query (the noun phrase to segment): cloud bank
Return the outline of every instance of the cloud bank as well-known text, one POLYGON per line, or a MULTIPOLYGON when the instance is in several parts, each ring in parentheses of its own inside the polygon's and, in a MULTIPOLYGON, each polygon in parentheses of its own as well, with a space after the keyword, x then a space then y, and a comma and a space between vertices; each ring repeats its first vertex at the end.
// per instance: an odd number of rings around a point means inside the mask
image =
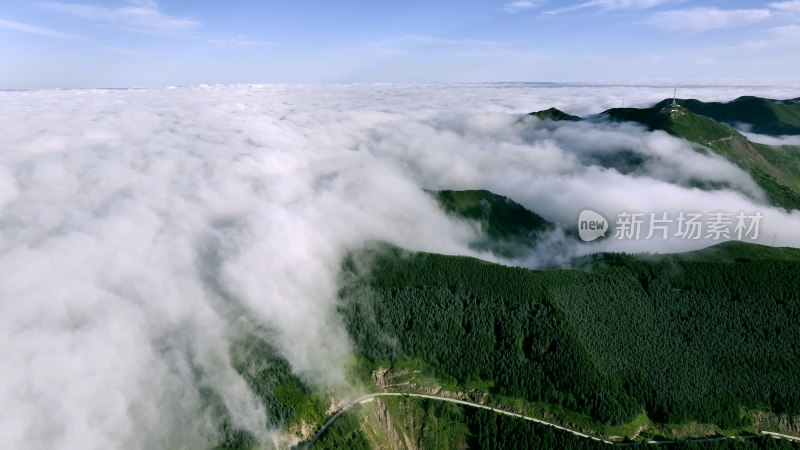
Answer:
MULTIPOLYGON (((385 240, 410 249, 492 258, 468 249, 476 227, 445 216, 422 189, 488 189, 513 198, 566 230, 573 225, 581 208, 590 207, 611 217, 619 210, 758 210, 765 216, 761 242, 800 246, 800 212, 787 213, 764 205, 762 192, 740 169, 672 137, 635 126, 594 121, 559 125, 526 117, 523 113, 554 106, 573 114, 596 114, 626 98, 628 104, 646 105, 669 95, 668 89, 643 86, 497 85, 208 86, 154 90, 95 90, 0 92, 5 107, 0 113, 0 347, 0 424, 0 448, 203 448, 216 432, 198 391, 201 384, 220 393, 236 424, 267 440, 264 412, 229 362, 228 343, 246 323, 267 327, 295 372, 321 388, 341 382, 350 345, 335 313, 336 281, 341 256, 371 240, 385 240), (607 165, 607 155, 632 155, 644 162, 636 171, 607 165), (692 186, 700 178, 726 187, 708 192, 692 186)), ((556 235, 525 264, 533 265, 599 250, 664 251, 699 248, 704 242, 613 241, 575 244, 556 235)), ((681 94, 707 100, 727 100, 746 94, 780 98, 797 97, 797 87, 686 87, 681 94)))
POLYGON ((800 135, 771 136, 744 131, 739 131, 752 142, 761 143, 774 146, 800 146, 800 135))

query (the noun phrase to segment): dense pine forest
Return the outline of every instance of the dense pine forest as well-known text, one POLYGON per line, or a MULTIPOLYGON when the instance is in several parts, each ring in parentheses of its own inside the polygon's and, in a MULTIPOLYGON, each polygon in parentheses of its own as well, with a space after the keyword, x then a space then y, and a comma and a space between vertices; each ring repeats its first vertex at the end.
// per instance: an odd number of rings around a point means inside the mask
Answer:
POLYGON ((777 258, 763 257, 772 253, 763 247, 732 243, 722 248, 692 256, 636 257, 624 255, 598 255, 582 262, 587 270, 565 269, 538 271, 496 265, 471 258, 407 252, 383 245, 347 258, 340 311, 358 352, 375 365, 417 360, 433 378, 462 386, 482 386, 491 394, 549 403, 556 408, 586 414, 599 423, 619 425, 644 412, 654 421, 665 423, 699 422, 716 424, 725 429, 735 429, 750 424, 744 408, 800 415, 800 297, 800 259, 797 252, 776 249, 777 258))

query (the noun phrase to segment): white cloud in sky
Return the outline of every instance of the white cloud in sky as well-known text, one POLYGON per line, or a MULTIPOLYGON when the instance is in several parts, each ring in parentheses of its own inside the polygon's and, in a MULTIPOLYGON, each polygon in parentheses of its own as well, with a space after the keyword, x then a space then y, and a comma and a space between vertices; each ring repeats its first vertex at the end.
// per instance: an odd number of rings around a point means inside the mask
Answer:
MULTIPOLYGON (((718 156, 702 154, 682 140, 629 123, 544 123, 523 113, 554 106, 573 114, 598 113, 626 98, 628 106, 646 106, 671 95, 673 83, 630 86, 420 85, 215 86, 167 89, 0 92, 0 273, 0 447, 5 448, 206 448, 216 438, 216 419, 204 404, 201 387, 218 392, 235 425, 269 438, 265 413, 231 365, 228 350, 231 339, 248 326, 262 326, 274 331, 275 344, 296 372, 320 387, 341 381, 351 347, 336 312, 337 277, 343 254, 378 239, 411 249, 493 258, 467 248, 475 226, 447 217, 422 189, 487 189, 508 196, 563 227, 572 227, 581 208, 589 207, 611 218, 621 209, 650 211, 719 210, 763 212, 762 243, 800 246, 800 211, 789 213, 765 205, 761 191, 741 169, 718 156), (642 169, 628 175, 596 163, 596 158, 623 150, 644 158, 642 169), (692 187, 696 178, 729 184, 733 189, 703 191, 692 187)), ((539 260, 513 263, 530 264, 601 250, 672 251, 701 247, 711 242, 609 241, 587 244, 562 242, 559 252, 538 251, 539 260)), ((681 88, 681 96, 715 101, 751 94, 779 98, 797 95, 797 87, 694 87, 681 88)))
POLYGON ((701 32, 716 29, 739 27, 761 22, 770 18, 771 12, 767 9, 733 9, 729 10, 709 7, 696 7, 698 8, 679 9, 656 12, 649 18, 649 23, 661 28, 672 31, 678 31, 701 32))
POLYGON ((389 47, 424 46, 437 47, 467 47, 473 49, 501 47, 511 45, 508 42, 485 40, 443 38, 431 36, 415 35, 404 35, 381 40, 373 43, 372 46, 389 47))
POLYGON ((102 49, 121 54, 129 55, 134 56, 149 56, 146 53, 136 50, 117 47, 101 47, 102 49))
POLYGON ((184 32, 198 27, 201 23, 192 19, 173 16, 162 12, 156 2, 147 0, 148 1, 129 1, 127 5, 111 7, 92 4, 52 2, 45 2, 37 4, 45 9, 64 13, 76 17, 139 32, 162 32, 167 33, 184 32))
POLYGON ((768 6, 778 12, 793 14, 800 14, 800 0, 793 0, 789 1, 786 1, 771 3, 768 6))
POLYGON ((25 33, 38 35, 60 39, 67 40, 80 40, 84 39, 80 36, 40 27, 28 24, 0 19, 0 28, 12 30, 25 33))
POLYGON ((589 0, 591 1, 582 2, 546 11, 546 14, 556 15, 559 14, 589 8, 598 8, 602 10, 609 11, 629 9, 637 10, 651 8, 661 4, 670 2, 676 0, 589 0))
POLYGON ((272 46, 276 44, 268 41, 248 38, 245 36, 237 36, 237 37, 221 39, 207 39, 208 43, 219 45, 251 46, 272 46))
POLYGON ((511 1, 504 4, 501 9, 506 12, 512 13, 516 13, 537 8, 542 3, 541 1, 523 0, 514 0, 516 1, 511 1))
POLYGON ((787 25, 783 26, 779 26, 768 29, 767 32, 777 38, 786 41, 790 41, 796 43, 800 43, 800 25, 787 25))
POLYGON ((754 50, 777 46, 795 46, 800 45, 800 26, 796 25, 785 25, 781 26, 777 26, 761 30, 761 35, 766 37, 756 39, 752 39, 746 41, 740 46, 747 49, 754 50))

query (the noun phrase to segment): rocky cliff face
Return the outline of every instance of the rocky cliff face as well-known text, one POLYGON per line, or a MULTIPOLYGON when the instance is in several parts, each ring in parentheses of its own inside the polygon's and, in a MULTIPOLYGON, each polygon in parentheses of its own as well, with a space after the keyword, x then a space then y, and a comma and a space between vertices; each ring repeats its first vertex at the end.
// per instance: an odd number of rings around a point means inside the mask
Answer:
POLYGON ((780 433, 788 435, 800 437, 800 416, 793 417, 785 415, 778 415, 768 412, 758 412, 755 417, 756 427, 760 429, 769 429, 776 427, 780 433))

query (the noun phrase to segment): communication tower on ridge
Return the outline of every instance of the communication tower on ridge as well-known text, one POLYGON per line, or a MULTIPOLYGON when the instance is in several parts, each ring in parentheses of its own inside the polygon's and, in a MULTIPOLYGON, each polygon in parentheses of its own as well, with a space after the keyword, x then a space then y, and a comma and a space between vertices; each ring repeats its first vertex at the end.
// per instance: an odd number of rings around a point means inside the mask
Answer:
POLYGON ((671 103, 661 109, 660 113, 665 114, 667 114, 671 116, 675 114, 679 109, 679 106, 676 101, 676 92, 677 88, 674 88, 673 93, 673 99, 671 103))

